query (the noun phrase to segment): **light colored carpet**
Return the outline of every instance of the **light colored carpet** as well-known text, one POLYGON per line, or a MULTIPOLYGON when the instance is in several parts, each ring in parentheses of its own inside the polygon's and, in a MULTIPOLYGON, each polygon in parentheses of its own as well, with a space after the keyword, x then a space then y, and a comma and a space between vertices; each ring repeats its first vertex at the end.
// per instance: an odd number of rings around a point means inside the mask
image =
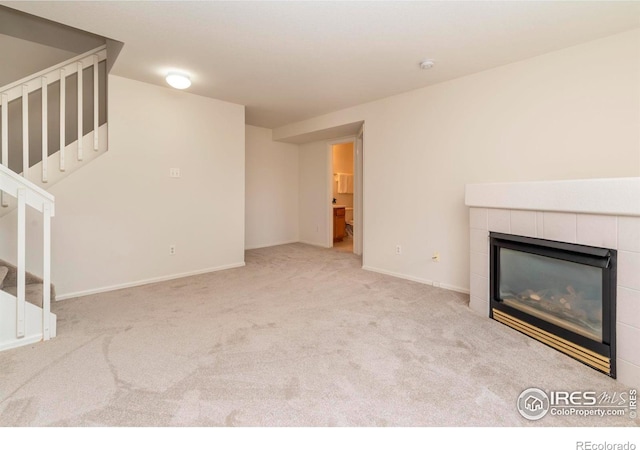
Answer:
POLYGON ((340 251, 348 253, 353 253, 353 237, 348 235, 344 237, 342 241, 333 243, 333 249, 337 251, 340 251))
POLYGON ((49 342, 0 353, 0 424, 5 426, 34 425, 185 426, 379 426, 532 425, 634 425, 628 418, 547 417, 533 424, 520 417, 514 404, 524 388, 620 390, 623 386, 585 366, 494 321, 477 316, 467 308, 468 296, 358 269, 359 259, 351 254, 299 244, 247 251, 247 267, 60 302, 53 305, 59 320, 57 338, 49 342))

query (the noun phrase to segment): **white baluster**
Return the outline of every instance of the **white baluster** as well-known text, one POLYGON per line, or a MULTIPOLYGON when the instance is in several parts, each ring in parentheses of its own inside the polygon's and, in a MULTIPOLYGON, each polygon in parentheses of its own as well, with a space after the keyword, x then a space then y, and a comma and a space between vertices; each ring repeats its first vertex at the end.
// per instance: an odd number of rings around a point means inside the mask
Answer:
POLYGON ((26 193, 24 188, 20 188, 17 193, 18 207, 17 230, 17 284, 16 337, 21 338, 25 336, 25 272, 26 248, 25 244, 26 228, 26 193))
POLYGON ((77 115, 77 124, 78 128, 77 132, 78 136, 77 141, 77 159, 82 162, 83 159, 82 139, 83 137, 83 105, 82 92, 83 88, 82 84, 83 76, 83 67, 82 62, 78 62, 77 67, 77 104, 78 108, 77 115))
POLYGON ((42 162, 42 182, 48 182, 48 85, 46 77, 42 77, 41 92, 42 90, 42 162))
POLYGON ((3 166, 8 166, 8 97, 6 93, 3 93, 1 98, 2 112, 2 139, 1 162, 3 166))
POLYGON ((65 163, 66 121, 66 79, 65 70, 63 67, 60 71, 60 134, 59 171, 65 171, 65 163))
POLYGON ((94 151, 99 151, 99 139, 98 135, 99 121, 99 110, 98 106, 99 98, 99 71, 98 73, 99 63, 98 56, 97 54, 93 56, 93 88, 94 110, 94 140, 93 138, 94 151))
MULTIPOLYGON (((2 115, 1 123, 2 131, 1 154, 1 164, 8 167, 8 97, 6 93, 1 93, 2 115)), ((0 205, 3 207, 7 207, 8 203, 5 192, 0 192, 0 205)))
POLYGON ((28 101, 29 91, 27 85, 22 85, 22 119, 23 127, 22 125, 23 148, 22 152, 23 162, 23 175, 26 179, 28 176, 30 159, 29 158, 29 130, 28 101))
POLYGON ((51 204, 45 203, 43 209, 43 301, 42 305, 43 311, 43 340, 50 340, 50 331, 49 327, 50 315, 51 289, 51 204))

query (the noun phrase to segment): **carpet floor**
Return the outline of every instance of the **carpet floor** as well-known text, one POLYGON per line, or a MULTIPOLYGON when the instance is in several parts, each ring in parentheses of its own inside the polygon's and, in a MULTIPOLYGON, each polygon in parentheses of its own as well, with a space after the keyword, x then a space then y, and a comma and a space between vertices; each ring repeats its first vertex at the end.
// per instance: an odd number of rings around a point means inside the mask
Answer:
POLYGON ((516 410, 517 396, 532 385, 543 389, 621 391, 623 385, 515 331, 470 311, 466 295, 361 270, 359 258, 352 254, 297 244, 247 251, 245 267, 58 302, 53 306, 58 318, 58 337, 48 342, 0 353, 0 426, 372 426, 638 426, 627 417, 548 416, 536 422, 526 421, 516 410))

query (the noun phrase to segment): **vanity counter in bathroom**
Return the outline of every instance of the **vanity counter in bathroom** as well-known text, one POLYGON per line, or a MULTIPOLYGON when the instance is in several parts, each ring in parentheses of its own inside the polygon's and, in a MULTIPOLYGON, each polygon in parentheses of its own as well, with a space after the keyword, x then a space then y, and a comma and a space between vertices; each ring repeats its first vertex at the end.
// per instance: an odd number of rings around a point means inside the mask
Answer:
POLYGON ((338 242, 342 241, 345 236, 346 223, 345 220, 345 206, 337 205, 333 205, 333 241, 338 242))

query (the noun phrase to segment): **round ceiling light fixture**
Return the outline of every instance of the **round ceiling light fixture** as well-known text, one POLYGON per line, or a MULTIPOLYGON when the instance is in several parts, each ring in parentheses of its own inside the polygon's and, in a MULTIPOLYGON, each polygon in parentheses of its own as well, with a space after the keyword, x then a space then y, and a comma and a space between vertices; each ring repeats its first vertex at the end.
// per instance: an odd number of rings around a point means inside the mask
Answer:
POLYGON ((179 89, 185 89, 191 86, 191 81, 189 76, 185 74, 176 72, 171 72, 166 76, 166 80, 169 85, 174 88, 179 89))
POLYGON ((426 59, 426 60, 421 61, 419 65, 421 69, 426 70, 431 69, 433 66, 434 68, 435 63, 434 61, 430 59, 426 59))

